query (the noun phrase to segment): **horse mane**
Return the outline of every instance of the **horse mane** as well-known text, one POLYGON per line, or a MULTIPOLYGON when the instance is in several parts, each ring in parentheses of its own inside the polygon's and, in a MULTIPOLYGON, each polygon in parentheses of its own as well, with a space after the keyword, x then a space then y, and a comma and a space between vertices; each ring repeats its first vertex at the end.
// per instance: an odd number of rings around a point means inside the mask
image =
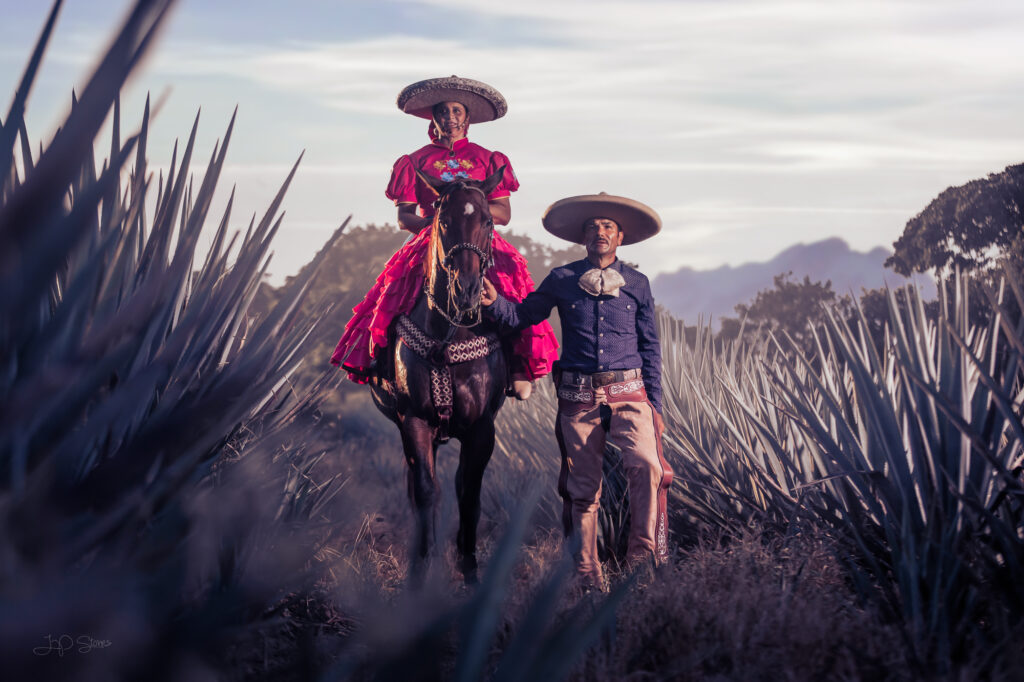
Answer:
POLYGON ((440 205, 434 215, 430 226, 431 232, 428 249, 428 255, 422 264, 424 276, 429 287, 434 286, 433 278, 437 272, 436 263, 437 255, 440 245, 440 205))

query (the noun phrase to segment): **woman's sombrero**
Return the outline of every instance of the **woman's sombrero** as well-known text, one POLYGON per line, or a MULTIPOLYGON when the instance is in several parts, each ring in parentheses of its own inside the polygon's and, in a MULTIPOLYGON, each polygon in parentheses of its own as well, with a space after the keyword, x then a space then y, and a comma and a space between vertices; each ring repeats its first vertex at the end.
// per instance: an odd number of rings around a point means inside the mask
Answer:
POLYGON ((661 219, 655 211, 643 203, 628 198, 611 195, 603 192, 595 195, 584 195, 565 198, 554 203, 546 209, 542 219, 543 226, 551 233, 563 239, 577 243, 583 243, 583 225, 586 220, 593 218, 607 218, 615 221, 623 232, 623 245, 637 243, 657 234, 661 228, 661 219))
POLYGON ((403 88, 397 99, 398 108, 404 112, 421 118, 432 119, 432 107, 440 102, 454 101, 462 104, 469 110, 469 119, 471 123, 480 123, 495 120, 505 115, 507 111, 507 104, 503 96, 494 88, 482 82, 453 75, 449 77, 435 78, 420 81, 403 88))

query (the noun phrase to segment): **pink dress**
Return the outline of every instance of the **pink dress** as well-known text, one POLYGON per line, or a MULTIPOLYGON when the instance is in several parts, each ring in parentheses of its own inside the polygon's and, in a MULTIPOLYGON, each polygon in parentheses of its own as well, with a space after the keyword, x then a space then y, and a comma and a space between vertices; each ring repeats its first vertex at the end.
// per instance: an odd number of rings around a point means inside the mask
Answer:
MULTIPOLYGON (((388 328, 395 316, 411 311, 421 291, 424 279, 423 265, 428 247, 432 228, 427 226, 393 255, 364 299, 357 304, 331 359, 332 363, 348 371, 350 380, 364 384, 372 360, 388 342, 388 328)), ((483 180, 503 165, 505 169, 502 181, 487 198, 491 200, 507 197, 520 186, 507 157, 462 139, 456 142, 452 150, 440 144, 432 143, 396 161, 385 195, 396 203, 417 203, 421 215, 428 217, 434 214, 432 204, 436 195, 415 176, 415 169, 446 181, 462 178, 483 180)), ((515 357, 513 369, 535 379, 548 373, 557 357, 558 343, 549 323, 545 321, 521 332, 513 347, 515 357)), ((518 302, 534 289, 534 283, 527 269, 527 261, 495 231, 492 245, 494 264, 487 276, 503 296, 518 302)))

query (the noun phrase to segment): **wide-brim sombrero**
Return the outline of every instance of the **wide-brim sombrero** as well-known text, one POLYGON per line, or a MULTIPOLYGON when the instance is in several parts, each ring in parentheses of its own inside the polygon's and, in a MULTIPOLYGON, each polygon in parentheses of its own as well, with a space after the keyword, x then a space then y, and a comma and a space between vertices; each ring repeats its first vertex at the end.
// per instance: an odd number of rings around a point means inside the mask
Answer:
POLYGON ((593 218, 606 218, 616 221, 623 233, 623 245, 636 243, 652 237, 661 230, 661 219, 655 211, 643 203, 625 197, 615 196, 603 192, 595 195, 585 195, 569 197, 556 202, 547 208, 542 219, 543 226, 551 233, 563 239, 577 243, 583 243, 583 225, 586 220, 593 218))
POLYGON ((470 123, 480 123, 499 119, 507 113, 507 103, 503 96, 494 88, 482 82, 453 75, 449 77, 435 78, 419 81, 408 86, 401 91, 397 99, 397 107, 404 112, 421 118, 432 119, 432 107, 442 102, 454 101, 463 104, 468 110, 470 123))

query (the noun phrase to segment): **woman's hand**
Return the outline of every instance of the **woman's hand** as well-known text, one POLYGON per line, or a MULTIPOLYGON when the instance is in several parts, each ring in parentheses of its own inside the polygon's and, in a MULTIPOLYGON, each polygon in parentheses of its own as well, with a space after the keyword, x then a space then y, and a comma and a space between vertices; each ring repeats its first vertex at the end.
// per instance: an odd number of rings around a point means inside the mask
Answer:
POLYGON ((511 212, 510 201, 508 197, 500 198, 489 201, 489 210, 492 219, 495 225, 505 226, 510 222, 511 212))
POLYGON ((410 203, 400 203, 398 207, 397 223, 400 228, 413 234, 417 234, 424 228, 428 226, 432 223, 432 219, 420 216, 416 212, 416 204, 410 203))
POLYGON ((496 301, 497 297, 497 291, 493 284, 485 277, 482 279, 481 296, 481 303, 484 307, 488 307, 496 301))

